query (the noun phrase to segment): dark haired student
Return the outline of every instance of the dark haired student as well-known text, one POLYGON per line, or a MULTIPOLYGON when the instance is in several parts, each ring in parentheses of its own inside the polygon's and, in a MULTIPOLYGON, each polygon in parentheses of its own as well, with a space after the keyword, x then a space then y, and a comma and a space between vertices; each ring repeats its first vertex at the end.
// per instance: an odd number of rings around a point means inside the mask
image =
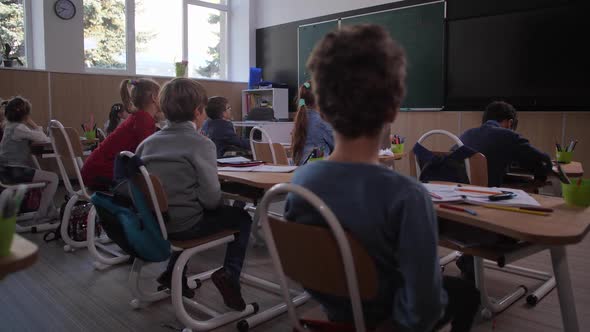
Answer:
POLYGON ((50 140, 33 120, 31 116, 32 106, 28 100, 20 97, 15 97, 10 100, 2 102, 0 112, 5 113, 6 123, 2 139, 0 143, 0 181, 10 184, 33 182, 45 182, 39 207, 34 217, 36 223, 52 221, 58 217, 58 213, 52 203, 59 183, 57 174, 33 168, 31 157, 31 143, 46 143, 50 140))
POLYGON ((488 185, 492 187, 501 186, 511 162, 518 162, 519 166, 529 170, 539 177, 545 176, 551 171, 552 165, 549 155, 532 146, 528 140, 516 132, 518 121, 517 112, 513 106, 505 102, 495 101, 486 106, 480 127, 467 130, 460 138, 464 144, 485 155, 488 166, 488 185))
MULTIPOLYGON (((359 25, 329 33, 316 45, 307 64, 312 76, 312 85, 317 107, 322 116, 334 128, 335 148, 327 160, 319 161, 303 166, 296 171, 292 182, 307 188, 319 196, 333 211, 345 229, 362 244, 374 260, 378 273, 378 294, 375 299, 362 302, 367 327, 374 327, 389 319, 393 322, 395 331, 432 331, 451 321, 452 332, 469 331, 479 305, 479 293, 474 286, 458 278, 442 277, 437 254, 438 234, 437 219, 432 202, 425 188, 415 180, 379 165, 378 156, 382 131, 394 121, 404 95, 406 62, 404 52, 382 27, 374 25, 359 25)), ((349 300, 311 291, 311 295, 321 304, 330 320, 338 322, 351 322, 352 314, 349 300)), ((311 224, 324 224, 320 215, 298 197, 291 194, 287 198, 285 217, 296 222, 311 224)))
POLYGON ((241 150, 250 151, 250 143, 248 139, 241 138, 236 134, 235 129, 231 121, 231 107, 228 100, 224 97, 218 96, 210 98, 205 109, 206 113, 209 118, 205 123, 201 129, 202 133, 215 143, 218 158, 222 158, 226 151, 232 151, 241 150))

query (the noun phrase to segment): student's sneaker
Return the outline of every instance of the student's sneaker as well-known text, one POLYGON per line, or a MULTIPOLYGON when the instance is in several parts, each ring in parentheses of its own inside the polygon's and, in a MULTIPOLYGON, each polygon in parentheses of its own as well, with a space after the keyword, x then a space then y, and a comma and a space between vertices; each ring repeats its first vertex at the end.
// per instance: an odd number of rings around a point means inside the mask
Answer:
MULTIPOLYGON (((164 271, 157 279, 157 281, 161 286, 163 288, 171 289, 171 285, 172 273, 168 271, 164 271)), ((194 298, 195 294, 194 290, 188 287, 188 284, 186 276, 182 276, 182 293, 183 297, 190 298, 194 298)))
POLYGON ((212 274, 211 279, 221 294, 223 298, 224 302, 226 306, 237 311, 243 311, 246 306, 245 302, 242 297, 239 283, 232 282, 223 267, 212 274))

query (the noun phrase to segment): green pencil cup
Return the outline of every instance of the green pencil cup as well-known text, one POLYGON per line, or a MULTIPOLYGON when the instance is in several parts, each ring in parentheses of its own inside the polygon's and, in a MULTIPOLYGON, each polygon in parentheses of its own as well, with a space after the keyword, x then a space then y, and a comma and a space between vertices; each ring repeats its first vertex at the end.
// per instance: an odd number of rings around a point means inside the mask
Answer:
POLYGON ((9 255, 16 227, 16 216, 9 218, 0 218, 0 257, 4 257, 9 255))
POLYGON ((84 132, 84 137, 88 140, 95 140, 96 138, 96 131, 94 130, 92 131, 88 131, 84 132))
POLYGON ((404 143, 400 143, 402 144, 392 144, 391 147, 391 151, 395 154, 400 154, 404 153, 404 143))
POLYGON ((578 180, 574 179, 572 184, 566 184, 562 183, 562 191, 563 197, 566 203, 570 205, 584 207, 590 206, 590 179, 581 180, 578 186, 578 180))
POLYGON ((573 152, 560 151, 556 151, 556 161, 559 163, 565 163, 563 164, 571 163, 573 155, 573 152))

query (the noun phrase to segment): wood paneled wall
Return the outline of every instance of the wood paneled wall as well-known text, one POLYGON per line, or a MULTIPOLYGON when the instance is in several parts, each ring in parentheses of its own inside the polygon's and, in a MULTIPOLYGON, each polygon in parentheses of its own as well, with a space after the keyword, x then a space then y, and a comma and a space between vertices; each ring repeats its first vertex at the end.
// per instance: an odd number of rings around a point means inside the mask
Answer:
MULTIPOLYGON (((574 153, 574 160, 582 162, 587 170, 586 174, 590 174, 590 112, 520 112, 518 130, 522 135, 530 140, 533 145, 551 156, 555 156, 555 141, 565 144, 576 138, 579 142, 574 153)), ((407 137, 405 147, 406 151, 410 150, 422 134, 433 129, 443 129, 449 131, 458 136, 468 129, 481 125, 482 112, 401 112, 392 126, 392 133, 407 137)), ((448 149, 452 144, 449 139, 432 138, 427 141, 426 145, 429 149, 442 150, 448 149)), ((401 172, 409 175, 409 163, 407 159, 396 163, 396 168, 401 172)))
MULTIPOLYGON (((120 101, 118 89, 120 81, 126 76, 89 74, 71 74, 9 69, 0 69, 0 98, 8 98, 15 95, 21 95, 32 101, 34 118, 40 124, 46 124, 51 117, 62 121, 64 125, 79 128, 81 123, 88 120, 92 112, 100 126, 106 121, 111 104, 120 101)), ((571 139, 579 140, 573 159, 582 162, 590 175, 590 112, 521 112, 518 131, 530 140, 535 146, 554 157, 556 140, 565 145, 571 139)), ((482 112, 400 112, 392 127, 392 132, 407 137, 405 151, 409 151, 422 134, 432 129, 443 129, 459 135, 466 130, 480 125, 482 112)), ((235 118, 239 118, 241 107, 241 90, 246 88, 246 83, 200 80, 210 96, 219 95, 227 97, 230 101, 235 118)), ((450 140, 435 138, 427 146, 432 149, 446 149, 452 144, 450 140)), ((406 159, 396 164, 397 169, 405 174, 409 174, 409 164, 406 159)), ((154 79, 162 85, 170 79, 159 77, 154 79)))
MULTIPOLYGON (((116 75, 56 73, 52 72, 14 69, 0 69, 0 98, 6 99, 12 96, 20 95, 29 99, 33 105, 33 116, 36 122, 45 126, 50 119, 57 119, 65 125, 79 129, 81 123, 89 121, 90 114, 94 114, 97 124, 101 127, 108 118, 108 114, 113 103, 120 102, 119 91, 119 85, 122 80, 129 77, 116 75)), ((209 96, 220 95, 229 99, 235 117, 239 118, 241 107, 241 90, 247 88, 247 83, 203 80, 198 80, 205 88, 209 96)), ((162 85, 172 78, 156 77, 155 81, 162 85)))

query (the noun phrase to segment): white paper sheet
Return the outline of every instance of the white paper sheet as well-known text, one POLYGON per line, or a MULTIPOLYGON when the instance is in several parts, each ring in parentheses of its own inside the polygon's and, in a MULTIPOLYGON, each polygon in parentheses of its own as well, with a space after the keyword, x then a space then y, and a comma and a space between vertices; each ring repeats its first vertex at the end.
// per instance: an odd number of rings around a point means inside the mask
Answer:
POLYGON ((540 204, 531 196, 522 190, 508 188, 504 188, 490 187, 492 188, 469 186, 463 186, 435 184, 425 183, 424 186, 429 192, 442 198, 439 199, 431 196, 433 203, 456 202, 463 202, 478 205, 494 205, 515 207, 540 206, 540 204), (516 197, 507 200, 495 201, 490 201, 489 198, 490 194, 459 191, 462 189, 484 191, 499 193, 502 191, 507 191, 516 194, 516 197))

